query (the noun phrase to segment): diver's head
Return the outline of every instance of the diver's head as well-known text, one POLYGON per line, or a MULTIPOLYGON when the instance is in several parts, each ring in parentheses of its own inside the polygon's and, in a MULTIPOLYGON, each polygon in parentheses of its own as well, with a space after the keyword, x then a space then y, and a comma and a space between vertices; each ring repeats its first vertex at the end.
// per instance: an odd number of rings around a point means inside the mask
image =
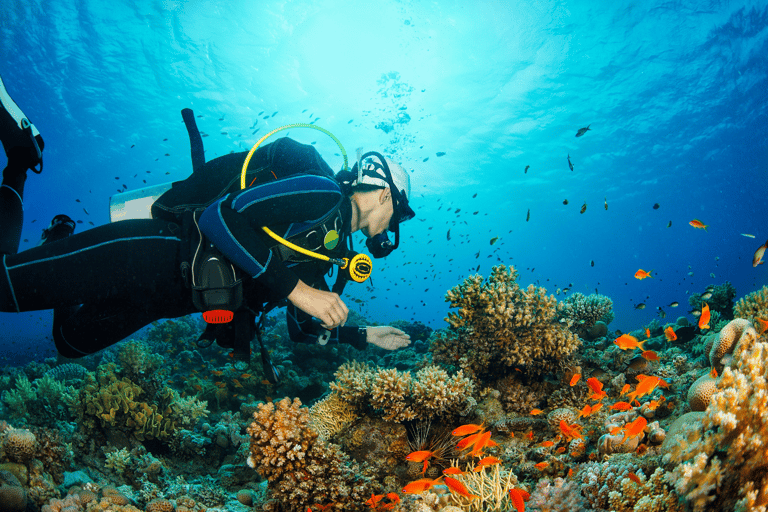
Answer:
POLYGON ((414 217, 414 211, 409 207, 410 189, 410 179, 405 169, 395 162, 376 152, 359 153, 358 161, 350 171, 339 173, 340 180, 348 185, 353 201, 353 231, 360 229, 368 238, 365 243, 372 255, 377 258, 386 256, 399 246, 399 224, 414 217), (395 234, 394 244, 387 239, 387 229, 395 234))

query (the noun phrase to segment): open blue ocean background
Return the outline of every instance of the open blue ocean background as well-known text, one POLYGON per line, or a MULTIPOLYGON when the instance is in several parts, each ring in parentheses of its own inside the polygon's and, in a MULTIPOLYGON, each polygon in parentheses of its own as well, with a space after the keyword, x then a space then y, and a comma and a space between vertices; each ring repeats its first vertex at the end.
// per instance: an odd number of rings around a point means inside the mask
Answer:
MULTIPOLYGON (((183 179, 191 172, 189 141, 179 110, 192 107, 204 137, 207 158, 247 149, 270 130, 289 123, 311 122, 334 133, 352 156, 358 146, 383 150, 412 171, 412 204, 418 217, 401 227, 401 250, 376 262, 371 287, 348 285, 347 304, 372 321, 418 320, 438 329, 449 310, 443 294, 475 272, 487 277, 493 265, 503 263, 519 269, 519 283, 610 296, 616 317, 610 328, 628 331, 658 318, 660 306, 670 320, 688 313, 687 295, 730 280, 741 297, 768 283, 768 264, 752 268, 752 254, 768 237, 766 202, 768 163, 768 6, 765 1, 601 1, 350 1, 75 1, 9 0, 0 5, 0 72, 10 93, 45 138, 44 171, 27 179, 22 250, 35 245, 53 215, 66 213, 78 221, 78 231, 108 222, 108 198, 119 191, 183 179), (632 276, 638 269, 653 270, 653 279, 637 280, 632 276), (694 218, 709 226, 705 232, 688 225, 694 218), (591 127, 583 137, 575 137, 578 128, 591 127)), ((53 355, 50 311, 0 316, 0 363, 19 363, 53 355)), ((304 143, 314 142, 334 170, 343 165, 334 142, 316 130, 292 129, 286 134, 304 143)))

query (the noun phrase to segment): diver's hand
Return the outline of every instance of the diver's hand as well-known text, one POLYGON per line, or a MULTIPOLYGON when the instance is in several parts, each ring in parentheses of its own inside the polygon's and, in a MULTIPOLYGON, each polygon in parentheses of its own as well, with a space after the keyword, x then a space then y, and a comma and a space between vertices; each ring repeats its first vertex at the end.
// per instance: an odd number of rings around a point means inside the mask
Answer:
POLYGON ((349 311, 347 307, 341 299, 338 294, 326 291, 318 290, 311 287, 299 280, 295 288, 288 296, 288 300, 298 308, 314 317, 318 318, 322 323, 322 327, 329 330, 344 325, 347 319, 349 311))
POLYGON ((367 342, 387 350, 395 350, 406 346, 410 344, 410 336, 398 329, 389 326, 369 327, 366 328, 367 334, 367 342))

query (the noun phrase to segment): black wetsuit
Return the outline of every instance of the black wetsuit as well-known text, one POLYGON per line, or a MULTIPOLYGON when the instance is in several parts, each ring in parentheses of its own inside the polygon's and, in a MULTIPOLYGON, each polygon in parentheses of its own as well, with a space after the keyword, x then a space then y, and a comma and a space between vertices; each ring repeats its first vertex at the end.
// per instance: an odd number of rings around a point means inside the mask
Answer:
MULTIPOLYGON (((332 264, 298 254, 276 242, 260 230, 262 225, 302 247, 334 257, 346 256, 350 232, 351 204, 330 169, 313 147, 284 138, 258 149, 248 166, 247 181, 257 177, 256 184, 240 191, 240 173, 247 153, 230 154, 210 161, 184 181, 178 182, 152 206, 152 220, 126 220, 108 224, 15 254, 2 255, 0 267, 0 310, 9 312, 54 309, 54 340, 61 355, 77 358, 112 345, 155 320, 182 316, 198 311, 192 302, 187 263, 198 236, 198 227, 181 221, 185 212, 198 209, 200 230, 239 270, 244 279, 244 308, 254 318, 264 304, 284 300, 300 279, 316 289, 329 290, 325 278, 332 264), (323 247, 323 233, 332 228, 338 232, 340 243, 330 252, 323 247)), ((291 340, 312 343, 323 330, 317 321, 288 303, 287 317, 291 340)), ((366 345, 365 332, 357 327, 334 328, 331 339, 363 349, 366 345)), ((341 294, 346 281, 338 279, 333 290, 341 294)), ((216 339, 226 346, 232 342, 216 339)))

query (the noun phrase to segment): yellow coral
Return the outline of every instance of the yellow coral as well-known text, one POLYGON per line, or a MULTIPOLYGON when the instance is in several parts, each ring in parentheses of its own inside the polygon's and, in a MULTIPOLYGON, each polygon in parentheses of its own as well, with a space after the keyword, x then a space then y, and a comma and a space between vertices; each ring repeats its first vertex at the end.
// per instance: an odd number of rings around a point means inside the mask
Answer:
POLYGON ((734 316, 737 318, 743 318, 752 321, 757 317, 768 321, 768 286, 764 286, 759 290, 755 291, 738 300, 734 307, 734 316))
POLYGON ((312 426, 320 435, 324 439, 330 439, 358 418, 358 415, 354 407, 339 396, 338 393, 333 392, 326 397, 314 404, 309 410, 312 426))
POLYGON ((545 289, 530 285, 524 290, 516 282, 518 272, 501 264, 493 268, 491 275, 485 283, 480 275, 472 276, 446 293, 446 300, 459 312, 451 312, 446 319, 450 326, 447 332, 438 333, 430 348, 435 362, 459 366, 470 378, 495 373, 502 373, 510 367, 524 367, 533 372, 538 363, 560 359, 572 353, 580 344, 580 339, 557 320, 558 306, 554 295, 547 296, 545 289))
POLYGON ((679 493, 687 498, 695 510, 721 510, 735 499, 740 500, 735 504, 736 509, 764 510, 768 503, 768 439, 765 434, 768 428, 768 344, 763 337, 753 343, 746 343, 743 349, 739 345, 734 352, 733 366, 724 368, 718 387, 702 420, 703 434, 693 431, 685 445, 671 453, 665 460, 678 466, 668 476, 669 481, 674 482, 679 493))

